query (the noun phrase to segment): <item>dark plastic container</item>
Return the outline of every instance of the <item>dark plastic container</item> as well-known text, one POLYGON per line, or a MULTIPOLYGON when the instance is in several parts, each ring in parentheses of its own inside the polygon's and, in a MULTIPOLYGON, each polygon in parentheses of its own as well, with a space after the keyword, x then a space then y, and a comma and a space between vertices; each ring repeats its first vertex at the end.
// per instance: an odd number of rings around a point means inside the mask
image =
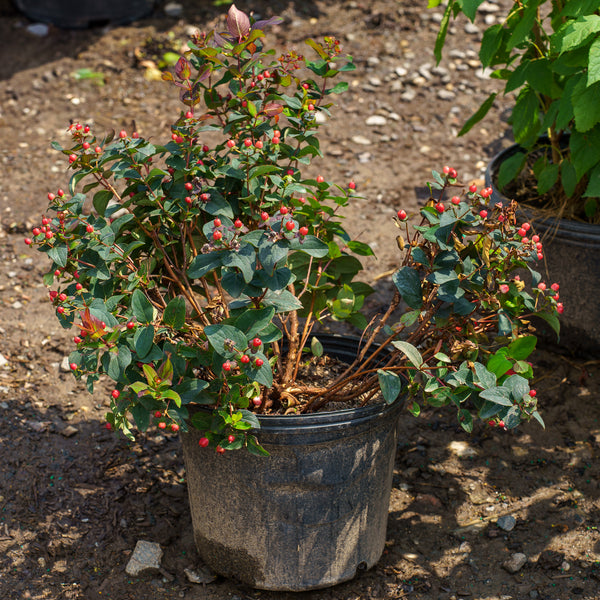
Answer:
POLYGON ((154 7, 154 0, 16 0, 12 0, 19 10, 32 20, 53 24, 59 27, 69 29, 82 29, 96 26, 117 25, 128 23, 146 16, 151 13, 154 7))
MULTIPOLYGON (((597 356, 600 346, 600 225, 554 218, 537 214, 532 210, 522 209, 524 219, 528 220, 537 234, 542 238, 544 261, 537 267, 547 285, 557 281, 560 286, 560 300, 564 306, 564 312, 561 318, 560 346, 567 350, 576 354, 597 356)), ((486 184, 492 186, 494 191, 491 197, 491 203, 508 201, 506 197, 496 190, 495 179, 502 162, 521 149, 518 145, 513 145, 496 155, 490 163, 486 172, 486 184)), ((548 344, 558 344, 556 336, 545 322, 541 321, 536 323, 541 339, 548 344)))
MULTIPOLYGON (((193 431, 182 435, 188 487, 196 545, 203 560, 217 573, 260 589, 286 591, 299 591, 327 587, 353 578, 358 569, 374 567, 384 549, 400 410, 404 402, 400 400, 390 406, 382 405, 296 416, 260 416, 261 429, 257 433, 261 443, 270 452, 270 457, 256 457, 243 450, 222 455, 199 447, 200 432, 193 431)), ((322 340, 326 352, 353 360, 357 342, 346 338, 333 342, 338 347, 330 351, 330 340, 322 340)))

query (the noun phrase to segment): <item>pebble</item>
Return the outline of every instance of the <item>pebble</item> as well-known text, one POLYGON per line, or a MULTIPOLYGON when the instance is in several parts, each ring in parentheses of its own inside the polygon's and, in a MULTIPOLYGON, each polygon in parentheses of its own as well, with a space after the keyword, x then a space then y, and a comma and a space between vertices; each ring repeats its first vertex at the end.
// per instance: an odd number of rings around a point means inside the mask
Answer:
POLYGON ((514 574, 521 570, 524 567, 528 560, 526 555, 522 553, 514 553, 507 560, 502 563, 502 567, 507 571, 512 574, 514 574))
POLYGON ((184 572, 187 578, 191 583, 198 584, 206 584, 211 583, 216 580, 216 575, 211 572, 208 568, 203 566, 196 569, 186 568, 184 572))
POLYGON ((358 158, 359 163, 364 164, 370 162, 372 158, 372 154, 369 152, 364 152, 359 154, 357 158, 358 158))
POLYGON ((0 367, 4 366, 8 364, 8 360, 1 354, 0 355, 0 367))
POLYGON ((183 13, 183 7, 181 4, 174 2, 170 2, 164 5, 164 10, 165 14, 169 17, 175 18, 180 17, 183 13))
POLYGON ((35 23, 27 26, 26 31, 36 36, 40 37, 44 37, 48 35, 49 31, 49 25, 42 23, 35 23))
POLYGON ((449 90, 444 89, 440 89, 437 94, 437 97, 442 100, 448 101, 452 100, 456 97, 455 93, 449 90))
POLYGON ((379 65, 381 61, 380 60, 377 56, 371 56, 367 58, 367 65, 373 67, 379 65))
POLYGON ((400 99, 405 102, 412 102, 416 97, 417 93, 414 89, 410 89, 401 94, 400 99))
POLYGON ((15 278, 17 275, 18 274, 14 271, 10 271, 6 274, 8 278, 15 278))
POLYGON ((65 373, 71 372, 69 357, 65 356, 62 360, 59 368, 61 372, 67 372, 65 373))
POLYGON ((407 69, 403 67, 399 66, 400 67, 396 67, 394 71, 397 76, 401 78, 406 77, 408 73, 407 69))
POLYGON ((372 86, 374 87, 378 87, 382 85, 382 80, 378 77, 372 77, 368 79, 368 83, 372 86))
POLYGON ((159 570, 163 551, 158 543, 138 540, 132 555, 125 569, 127 574, 131 576, 136 576, 147 570, 159 570))
POLYGON ((367 118, 365 122, 367 126, 383 126, 387 124, 387 119, 384 117, 380 115, 372 115, 367 118))
POLYGON ((15 301, 15 302, 11 304, 11 306, 13 309, 17 309, 17 310, 22 308, 23 306, 23 304, 19 301, 15 301))
MULTIPOLYGON (((7 403, 3 401, 3 402, 0 403, 0 408, 4 409, 8 409, 9 407, 8 403, 7 403)), ((8 391, 8 388, 5 388, 6 392, 8 391)), ((1 389, 0 387, 0 391, 5 391, 1 389)))
POLYGON ((71 425, 67 426, 59 432, 66 438, 68 438, 72 437, 78 433, 79 431, 77 428, 71 425))
POLYGON ((371 140, 361 135, 356 135, 351 138, 351 141, 359 145, 370 145, 372 144, 371 140))
POLYGON ((485 68, 483 69, 479 69, 475 71, 475 76, 479 79, 483 80, 487 80, 491 78, 491 74, 493 73, 493 69, 489 68, 485 68))
POLYGON ((468 21, 465 25, 464 29, 465 33, 470 34, 475 34, 479 33, 479 27, 473 23, 469 22, 468 21))
POLYGON ((451 58, 458 59, 462 59, 466 58, 466 54, 464 51, 457 49, 451 49, 449 53, 449 57, 451 58))
POLYGON ((487 13, 494 13, 500 10, 499 6, 493 3, 486 0, 480 4, 478 8, 479 12, 486 14, 487 13))
POLYGON ((454 440, 449 444, 448 449, 458 457, 473 457, 477 456, 477 451, 473 448, 465 441, 460 441, 454 440))
POLYGON ((516 524, 516 520, 514 516, 510 515, 505 515, 507 516, 502 516, 498 518, 497 522, 497 526, 501 529, 508 532, 513 530, 516 524))

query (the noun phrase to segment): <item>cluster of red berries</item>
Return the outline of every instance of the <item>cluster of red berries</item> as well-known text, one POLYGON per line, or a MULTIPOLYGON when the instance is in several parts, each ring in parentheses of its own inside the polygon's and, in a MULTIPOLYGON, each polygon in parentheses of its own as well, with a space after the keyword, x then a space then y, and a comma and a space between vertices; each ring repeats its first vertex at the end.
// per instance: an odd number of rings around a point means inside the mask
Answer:
MULTIPOLYGON (((160 410, 156 410, 153 417, 157 420, 156 424, 159 429, 163 430, 167 430, 167 423, 164 417, 167 417, 166 413, 164 414, 160 410)), ((177 433, 180 428, 179 424, 175 422, 171 422, 169 427, 172 432, 177 433)))
MULTIPOLYGON (((259 357, 253 358, 244 351, 239 353, 238 359, 241 364, 246 365, 250 365, 250 362, 256 368, 262 367, 264 363, 263 359, 259 357)), ((262 345, 262 340, 256 336, 249 344, 248 350, 252 353, 256 353, 262 345)), ((237 368, 237 362, 235 361, 226 360, 221 367, 226 374, 237 368)))

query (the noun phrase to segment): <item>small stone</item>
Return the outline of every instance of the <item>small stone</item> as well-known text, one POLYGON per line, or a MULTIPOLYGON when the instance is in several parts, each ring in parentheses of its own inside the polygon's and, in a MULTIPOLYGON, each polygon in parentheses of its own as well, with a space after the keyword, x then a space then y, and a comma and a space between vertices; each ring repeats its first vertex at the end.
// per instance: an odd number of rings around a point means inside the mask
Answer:
POLYGON ((370 162, 372 158, 372 154, 369 152, 363 152, 358 155, 358 161, 362 164, 364 164, 370 162))
POLYGON ((190 582, 196 584, 207 584, 211 583, 216 580, 216 575, 209 570, 207 566, 203 566, 196 569, 192 569, 188 568, 184 569, 184 573, 190 582))
POLYGON ((382 85, 382 80, 378 77, 372 77, 368 79, 368 83, 372 86, 374 87, 378 87, 382 85))
POLYGON ((27 26, 26 31, 36 36, 40 37, 44 37, 48 35, 49 31, 49 25, 42 23, 35 23, 27 26))
POLYGON ((450 443, 448 447, 451 452, 458 456, 462 458, 469 457, 473 457, 477 456, 477 451, 469 445, 469 443, 465 441, 459 441, 455 440, 450 443))
POLYGON ((387 119, 384 117, 380 115, 372 115, 367 118, 365 122, 367 126, 385 126, 387 123, 387 119))
POLYGON ((11 306, 13 309, 17 309, 17 310, 22 308, 23 306, 23 305, 20 301, 16 301, 12 303, 11 306))
MULTIPOLYGON (((0 402, 0 408, 4 409, 8 409, 9 407, 8 403, 4 402, 0 402)), ((6 391, 8 391, 8 388, 6 388, 6 391)))
POLYGON ((403 78, 407 76, 408 72, 406 68, 399 66, 400 67, 396 67, 394 71, 397 76, 401 78, 403 78))
POLYGON ((497 526, 504 531, 508 532, 513 530, 516 524, 516 520, 514 516, 510 515, 505 515, 507 516, 502 516, 498 518, 497 522, 497 526))
POLYGON ((65 358, 64 356, 59 367, 61 372, 65 372, 66 373, 71 372, 69 357, 67 355, 65 358))
POLYGON ((415 98, 417 94, 416 90, 410 89, 400 95, 400 99, 405 102, 412 102, 415 98))
POLYGON ((465 33, 470 34, 475 34, 479 33, 479 27, 471 22, 467 22, 465 25, 464 29, 465 33))
POLYGON ((490 13, 494 13, 500 10, 499 6, 493 3, 486 0, 484 2, 480 4, 478 8, 479 12, 484 13, 482 14, 490 13))
POLYGON ((373 143, 369 139, 361 135, 356 135, 351 138, 352 142, 359 145, 370 145, 373 143))
POLYGON ((136 576, 147 570, 159 570, 163 551, 158 543, 139 540, 136 544, 134 551, 126 567, 126 573, 131 576, 136 576))
POLYGON ((475 72, 475 76, 479 79, 483 80, 487 80, 491 78, 491 76, 494 71, 493 69, 489 68, 486 68, 482 69, 477 69, 475 72))
POLYGON ((451 49, 449 53, 449 57, 451 58, 458 59, 462 59, 466 58, 466 54, 464 51, 457 49, 451 49))
POLYGON ((522 553, 515 553, 503 563, 502 562, 502 567, 507 571, 512 574, 514 574, 521 570, 524 567, 528 560, 526 555, 522 553))
POLYGON ((571 566, 569 565, 571 564, 566 561, 563 561, 560 567, 561 571, 565 572, 570 570, 571 566))
POLYGON ((17 274, 15 271, 10 271, 6 274, 8 278, 15 278, 17 274))
POLYGON ((72 437, 78 433, 79 431, 77 428, 71 425, 68 425, 68 426, 61 430, 60 432, 64 437, 68 438, 72 437))
POLYGON ((373 67, 379 65, 381 61, 380 60, 377 56, 371 56, 367 58, 367 65, 373 67))
POLYGON ((163 10, 168 17, 177 18, 183 15, 183 6, 176 2, 170 2, 165 5, 163 10))
POLYGON ((0 355, 0 367, 4 366, 8 364, 8 360, 1 354, 0 355))
POLYGON ((321 124, 323 124, 327 122, 327 116, 321 111, 317 111, 315 115, 315 119, 316 123, 321 124))
POLYGON ((453 100, 456 96, 457 95, 453 92, 449 90, 444 89, 440 89, 437 93, 437 97, 442 100, 449 101, 453 100))

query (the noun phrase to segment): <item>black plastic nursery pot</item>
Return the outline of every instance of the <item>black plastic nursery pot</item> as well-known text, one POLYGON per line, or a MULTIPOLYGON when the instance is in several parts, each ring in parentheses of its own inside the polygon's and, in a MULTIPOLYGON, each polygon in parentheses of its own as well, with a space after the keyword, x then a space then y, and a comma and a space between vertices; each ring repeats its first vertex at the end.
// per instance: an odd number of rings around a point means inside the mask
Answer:
MULTIPOLYGON (((544 244, 544 260, 538 269, 547 285, 557 281, 560 285, 560 300, 564 306, 564 312, 561 317, 560 341, 545 322, 536 322, 540 339, 545 342, 559 345, 569 351, 578 354, 597 354, 600 350, 600 225, 542 216, 524 207, 522 212, 544 244)), ((496 190, 495 179, 502 162, 521 149, 518 145, 513 145, 496 155, 490 163, 486 172, 486 184, 492 186, 494 191, 491 197, 492 203, 508 201, 506 197, 496 190)))
POLYGON ((73 29, 79 29, 98 26, 125 24, 146 16, 151 13, 154 7, 155 0, 36 0, 13 0, 17 8, 31 20, 50 23, 62 28, 73 29))
MULTIPOLYGON (((300 591, 327 587, 352 579, 359 569, 368 569, 377 563, 384 549, 394 461, 397 444, 399 415, 404 402, 400 400, 390 406, 380 405, 302 415, 259 416, 261 428, 256 434, 270 457, 257 457, 244 450, 221 454, 199 447, 200 432, 194 430, 182 435, 184 456, 195 541, 202 559, 217 573, 260 589, 284 591, 300 591)), ((319 336, 326 353, 351 361, 356 354, 357 342, 346 338, 325 339, 319 336)))

